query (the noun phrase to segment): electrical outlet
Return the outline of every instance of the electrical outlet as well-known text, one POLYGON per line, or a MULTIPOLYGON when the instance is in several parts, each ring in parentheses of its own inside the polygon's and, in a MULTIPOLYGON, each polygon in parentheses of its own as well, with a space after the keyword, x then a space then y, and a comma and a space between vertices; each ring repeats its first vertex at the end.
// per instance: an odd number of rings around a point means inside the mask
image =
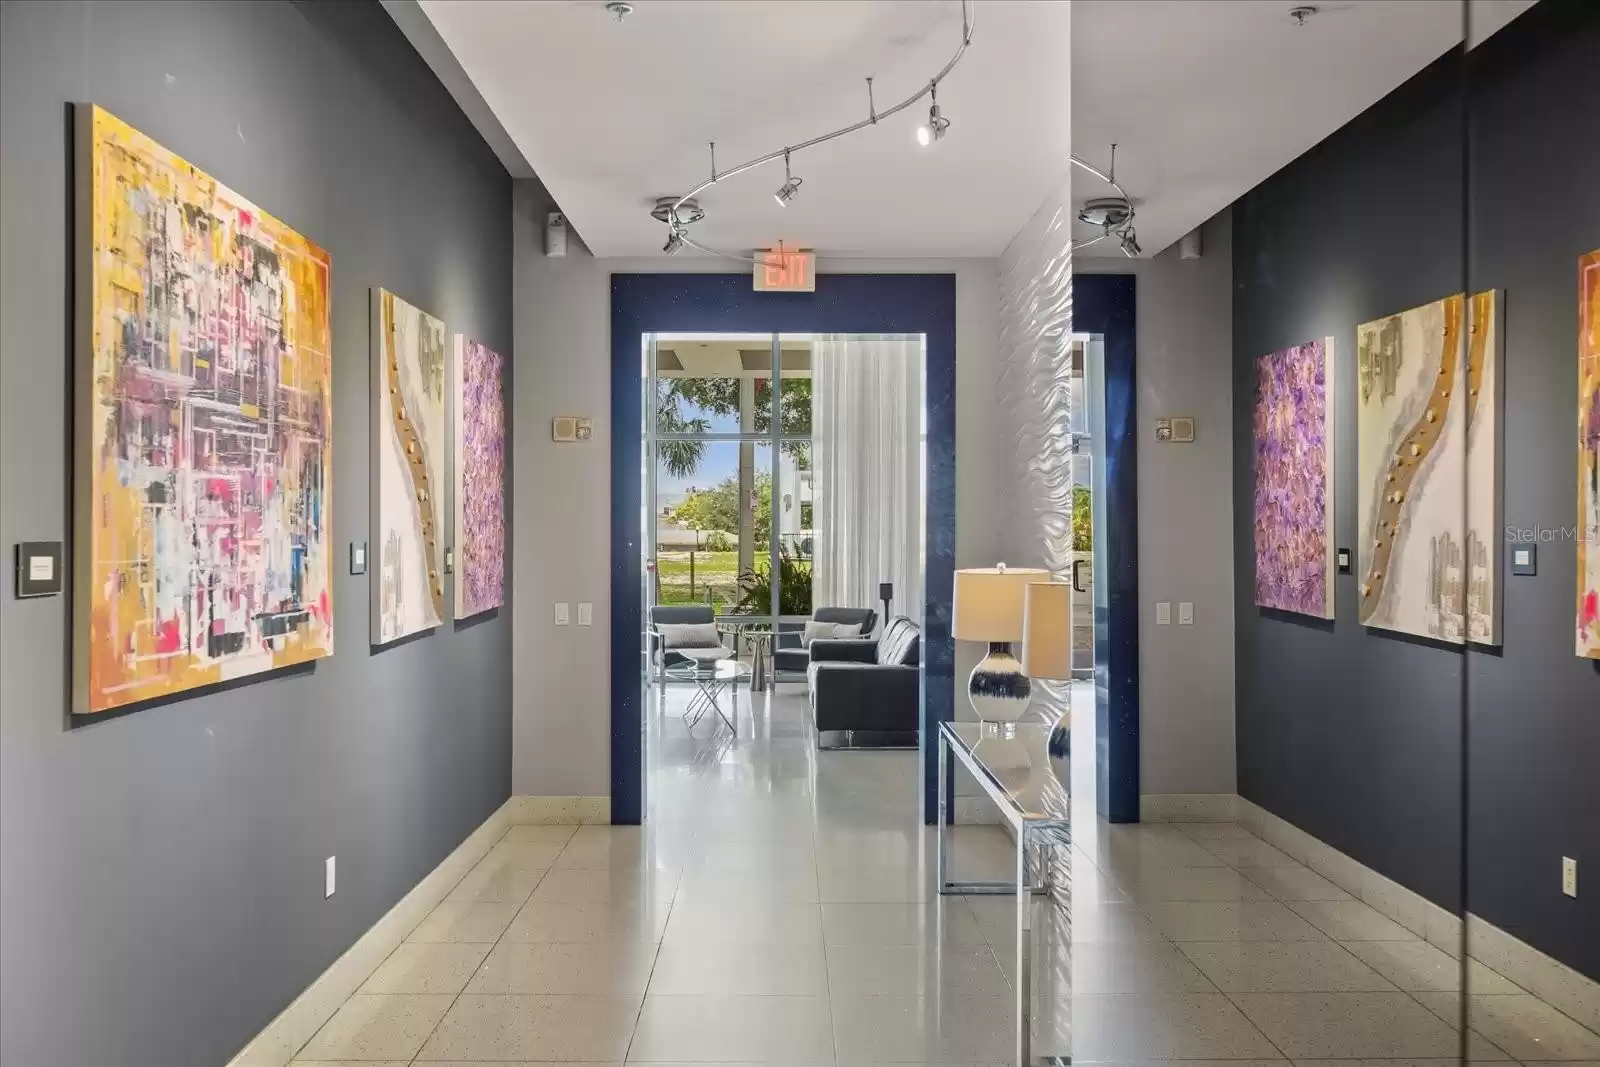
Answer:
POLYGON ((555 605, 555 625, 560 626, 565 626, 570 625, 570 604, 567 602, 557 602, 555 605))
POLYGON ((336 856, 330 856, 325 859, 325 899, 330 898, 334 895, 336 887, 336 856))
POLYGON ((1194 606, 1192 602, 1182 602, 1179 604, 1178 623, 1185 626, 1193 625, 1194 619, 1194 606))
POLYGON ((591 626, 593 621, 593 604, 589 602, 579 602, 577 606, 577 624, 580 626, 591 626))
POLYGON ((1565 896, 1574 898, 1578 897, 1577 876, 1577 861, 1569 857, 1562 857, 1562 890, 1565 896))
POLYGON ((1171 602, 1158 602, 1156 605, 1156 623, 1160 626, 1166 626, 1171 624, 1172 620, 1171 602))

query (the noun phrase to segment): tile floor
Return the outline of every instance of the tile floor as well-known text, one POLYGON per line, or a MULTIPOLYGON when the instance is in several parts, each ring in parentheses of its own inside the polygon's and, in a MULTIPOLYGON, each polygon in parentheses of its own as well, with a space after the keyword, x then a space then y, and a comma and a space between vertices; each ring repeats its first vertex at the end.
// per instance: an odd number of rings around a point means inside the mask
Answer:
MULTIPOLYGON (((932 834, 918 824, 916 752, 817 752, 798 684, 768 695, 739 694, 737 740, 704 719, 691 733, 679 717, 688 692, 675 686, 651 702, 652 817, 647 828, 515 826, 300 1052, 294 1067, 335 1064, 740 1063, 836 1064, 1010 1062, 1014 902, 1004 898, 940 898, 932 889, 932 834)), ((1054 902, 1036 948, 1036 1052, 1127 1064, 1188 1060, 1188 1067, 1340 1063, 1347 1067, 1449 1067, 1460 1049, 1460 971, 1454 960, 1235 825, 1110 826, 1079 810, 1069 895, 1054 902)), ((1476 963, 1469 978, 1473 1060, 1600 1062, 1600 1037, 1476 963)), ((957 829, 956 876, 1001 877, 1011 864, 1009 842, 996 826, 957 829)), ((1078 716, 1075 752, 1091 753, 1090 714, 1078 716)), ((1077 796, 1092 797, 1089 766, 1077 759, 1077 796)))

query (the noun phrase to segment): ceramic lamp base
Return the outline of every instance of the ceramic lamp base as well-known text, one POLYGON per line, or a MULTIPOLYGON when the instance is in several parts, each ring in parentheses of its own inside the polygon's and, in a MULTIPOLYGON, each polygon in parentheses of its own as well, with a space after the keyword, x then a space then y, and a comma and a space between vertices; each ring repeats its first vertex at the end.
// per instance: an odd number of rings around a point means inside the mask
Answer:
POLYGON ((988 654, 974 668, 969 678, 969 698, 979 719, 986 722, 1016 722, 1027 712, 1031 696, 1031 683, 1021 670, 1021 664, 1012 653, 1009 643, 990 643, 988 654))

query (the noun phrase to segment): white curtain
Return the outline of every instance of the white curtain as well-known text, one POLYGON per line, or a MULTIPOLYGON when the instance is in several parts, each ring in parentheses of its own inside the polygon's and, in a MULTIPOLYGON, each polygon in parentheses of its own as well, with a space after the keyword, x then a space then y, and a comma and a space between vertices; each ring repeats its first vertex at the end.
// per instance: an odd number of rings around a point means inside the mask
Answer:
POLYGON ((907 615, 921 626, 923 599, 923 450, 924 370, 923 341, 920 335, 820 335, 812 348, 812 466, 814 550, 813 607, 871 607, 882 611, 878 595, 880 582, 893 582, 892 613, 907 615))

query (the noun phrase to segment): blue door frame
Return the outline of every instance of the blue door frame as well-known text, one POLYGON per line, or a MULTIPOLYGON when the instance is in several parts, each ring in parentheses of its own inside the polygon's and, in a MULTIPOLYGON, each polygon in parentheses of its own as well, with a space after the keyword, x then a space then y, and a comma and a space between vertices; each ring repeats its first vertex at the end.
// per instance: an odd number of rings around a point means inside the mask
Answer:
MULTIPOLYGON (((642 337, 661 332, 842 333, 914 333, 926 336, 927 462, 921 768, 924 822, 934 822, 937 808, 936 741, 938 724, 953 718, 954 658, 950 629, 955 553, 955 275, 946 274, 819 274, 815 293, 754 293, 749 274, 617 274, 612 276, 611 375, 612 466, 611 595, 611 822, 637 826, 646 811, 642 722, 643 660, 641 654, 643 391, 642 337)), ((1139 820, 1138 620, 1134 277, 1126 275, 1080 275, 1073 280, 1074 331, 1104 335, 1105 440, 1094 442, 1097 463, 1105 463, 1104 568, 1096 577, 1097 811, 1112 823, 1139 820)))

